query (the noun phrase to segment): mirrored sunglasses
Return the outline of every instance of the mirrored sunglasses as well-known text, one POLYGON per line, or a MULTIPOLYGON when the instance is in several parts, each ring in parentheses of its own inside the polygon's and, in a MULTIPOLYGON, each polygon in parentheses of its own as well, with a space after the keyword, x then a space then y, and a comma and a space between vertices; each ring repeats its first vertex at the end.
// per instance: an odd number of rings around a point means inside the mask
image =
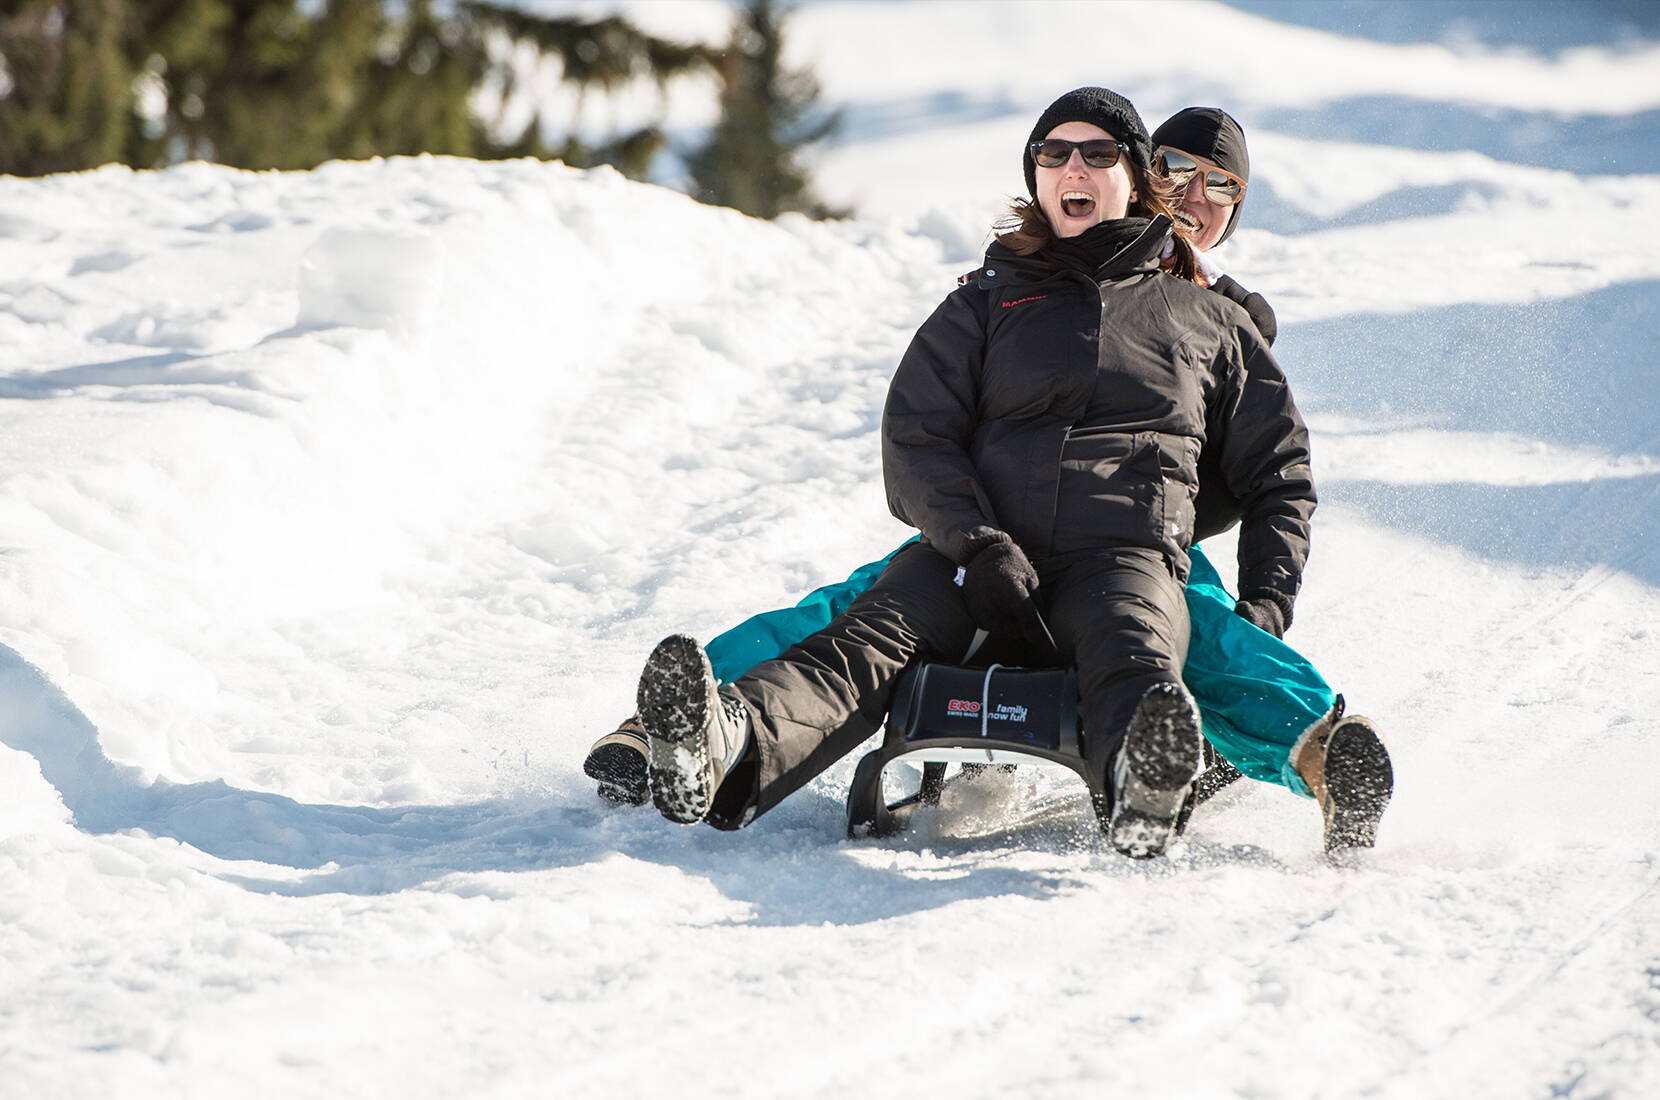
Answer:
POLYGON ((1155 170, 1167 176, 1180 187, 1186 187, 1195 174, 1203 172, 1203 188, 1206 199, 1218 205, 1234 205, 1242 199, 1247 186, 1240 178, 1219 168, 1206 168, 1190 155, 1170 147, 1160 147, 1155 154, 1153 165, 1155 170))
POLYGON ((1110 168, 1118 162, 1126 148, 1121 142, 1105 139, 1097 139, 1075 142, 1059 139, 1047 139, 1030 144, 1030 149, 1035 165, 1047 168, 1061 167, 1068 162, 1075 148, 1087 165, 1097 168, 1110 168))

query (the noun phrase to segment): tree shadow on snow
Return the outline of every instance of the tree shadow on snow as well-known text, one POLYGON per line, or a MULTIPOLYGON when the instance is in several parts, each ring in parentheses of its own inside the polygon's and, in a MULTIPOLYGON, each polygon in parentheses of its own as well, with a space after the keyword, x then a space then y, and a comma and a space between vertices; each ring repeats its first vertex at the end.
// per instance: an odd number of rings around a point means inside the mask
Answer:
POLYGON ((1491 106, 1462 105, 1403 96, 1366 96, 1335 100, 1308 107, 1279 107, 1253 112, 1242 124, 1311 140, 1383 145, 1432 152, 1476 151, 1503 162, 1591 175, 1652 173, 1660 170, 1660 111, 1649 110, 1622 115, 1570 117, 1491 106))
POLYGON ((1251 228, 1261 228, 1283 236, 1294 236, 1317 231, 1378 224, 1407 219, 1436 217, 1458 212, 1500 197, 1501 189, 1490 181, 1464 180, 1442 184, 1399 187, 1334 216, 1318 215, 1280 197, 1269 178, 1252 181, 1249 216, 1251 228))
MULTIPOLYGON (((112 762, 100 746, 96 727, 47 676, 8 647, 0 646, 0 743, 34 757, 46 781, 56 789, 80 830, 97 835, 137 829, 154 836, 173 838, 224 860, 260 862, 302 871, 345 865, 339 882, 349 890, 353 880, 367 893, 398 889, 430 876, 421 854, 433 849, 473 846, 480 850, 536 840, 536 824, 547 817, 501 802, 454 806, 415 806, 392 809, 343 805, 308 804, 277 794, 236 788, 221 781, 180 784, 161 778, 148 782, 139 768, 112 762), (363 868, 394 862, 377 877, 363 868)), ((313 892, 297 877, 268 884, 284 892, 313 892)))
POLYGON ((1475 483, 1411 485, 1366 481, 1330 482, 1321 500, 1358 509, 1379 525, 1417 533, 1441 542, 1461 546, 1480 557, 1546 568, 1607 569, 1628 573, 1650 584, 1660 585, 1660 547, 1654 536, 1660 529, 1660 474, 1535 486, 1505 486, 1475 483))
MULTIPOLYGON (((823 792, 803 791, 777 812, 738 836, 670 826, 649 810, 608 809, 586 790, 584 806, 505 799, 458 805, 385 808, 310 803, 217 781, 185 784, 146 779, 140 769, 112 762, 102 750, 95 725, 46 676, 9 647, 0 646, 0 744, 31 755, 74 817, 76 828, 95 836, 136 831, 181 842, 219 859, 260 865, 213 870, 214 876, 254 892, 293 896, 339 893, 372 896, 419 888, 455 873, 528 872, 585 866, 620 857, 667 866, 708 879, 728 897, 752 907, 751 923, 774 925, 858 924, 971 899, 1015 894, 1038 898, 1079 885, 1079 877, 1065 869, 1033 870, 976 864, 972 872, 911 875, 896 866, 876 866, 843 836, 843 804, 823 792)), ((1068 849, 1052 827, 1037 822, 994 836, 945 842, 956 857, 1020 846, 1068 849)))
MULTIPOLYGON (((1276 346, 1296 382, 1302 409, 1363 421, 1413 421, 1452 430, 1513 433, 1569 447, 1622 455, 1660 453, 1660 396, 1654 389, 1653 374, 1660 337, 1660 280, 1619 285, 1565 300, 1501 306, 1460 305, 1397 316, 1362 316, 1291 327, 1276 346)), ((1483 470, 1472 467, 1457 483, 1404 485, 1358 479, 1324 481, 1321 499, 1357 508, 1384 524, 1420 533, 1492 557, 1538 566, 1609 566, 1660 584, 1660 558, 1652 534, 1660 525, 1660 478, 1650 475, 1573 480, 1553 484, 1514 486, 1483 482, 1483 470)))
POLYGON ((1440 0, 1435 5, 1403 4, 1398 0, 1225 0, 1226 5, 1272 20, 1380 42, 1403 44, 1444 42, 1452 36, 1481 43, 1488 48, 1526 47, 1551 55, 1569 47, 1591 45, 1612 46, 1660 34, 1660 15, 1649 0, 1586 0, 1569 6, 1554 0, 1510 0, 1500 4, 1489 0, 1440 0))
POLYGON ((1519 433, 1573 447, 1595 447, 1615 452, 1660 450, 1660 396, 1654 388, 1655 355, 1660 348, 1660 279, 1616 285, 1574 297, 1516 305, 1463 305, 1424 309, 1401 315, 1359 315, 1286 327, 1274 351, 1291 373, 1303 410, 1370 420, 1417 419, 1441 427, 1470 431, 1519 433))
POLYGON ((269 397, 254 372, 209 366, 213 356, 183 352, 166 352, 105 362, 75 365, 46 371, 22 371, 0 378, 0 400, 51 400, 91 388, 107 400, 152 402, 177 399, 197 399, 237 411, 270 416, 269 397))

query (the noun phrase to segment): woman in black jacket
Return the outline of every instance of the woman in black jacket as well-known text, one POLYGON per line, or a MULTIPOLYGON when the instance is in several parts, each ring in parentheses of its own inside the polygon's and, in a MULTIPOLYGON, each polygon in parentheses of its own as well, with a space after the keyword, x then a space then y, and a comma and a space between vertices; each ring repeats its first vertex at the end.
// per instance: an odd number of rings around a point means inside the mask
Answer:
POLYGON ((1023 160, 1030 194, 981 267, 923 323, 894 376, 882 424, 884 474, 891 508, 924 538, 895 557, 874 585, 827 628, 719 690, 696 641, 678 634, 658 644, 642 673, 637 700, 648 737, 653 803, 672 820, 735 828, 753 820, 862 742, 882 720, 897 676, 914 658, 960 656, 978 628, 1036 645, 1045 619, 1061 658, 1078 666, 1086 756, 1109 776, 1111 843, 1133 857, 1161 854, 1201 760, 1200 722, 1180 677, 1188 626, 1182 591, 1193 533, 1198 458, 1207 441, 1240 508, 1239 587, 1243 602, 1288 614, 1300 584, 1314 499, 1305 430, 1280 371, 1243 308, 1193 283, 1194 256, 1184 240, 1172 236, 1166 185, 1152 174, 1150 138, 1132 104, 1106 89, 1084 88, 1057 99, 1035 125, 1023 160))

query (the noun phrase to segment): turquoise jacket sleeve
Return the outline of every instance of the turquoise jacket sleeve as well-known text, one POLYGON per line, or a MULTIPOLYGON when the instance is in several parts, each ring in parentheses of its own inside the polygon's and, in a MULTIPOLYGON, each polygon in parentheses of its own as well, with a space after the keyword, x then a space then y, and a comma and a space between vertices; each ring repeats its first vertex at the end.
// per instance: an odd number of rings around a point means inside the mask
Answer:
POLYGON ((1290 751, 1302 734, 1325 717, 1336 702, 1336 694, 1307 659, 1280 640, 1256 627, 1234 612, 1235 601, 1204 554, 1196 546, 1188 551, 1193 565, 1185 593, 1191 621, 1191 640, 1182 678, 1200 707, 1205 735, 1221 755, 1248 777, 1285 786, 1297 793, 1309 796, 1308 787, 1290 764, 1290 751))

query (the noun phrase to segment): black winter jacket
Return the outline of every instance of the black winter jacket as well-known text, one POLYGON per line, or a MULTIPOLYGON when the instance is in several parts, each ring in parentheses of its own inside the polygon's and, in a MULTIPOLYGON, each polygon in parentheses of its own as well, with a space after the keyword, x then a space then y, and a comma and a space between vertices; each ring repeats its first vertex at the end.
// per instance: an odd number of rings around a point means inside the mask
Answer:
MULTIPOLYGON (((1217 448, 1207 445, 1201 454, 1199 468, 1199 492, 1195 504, 1196 515, 1193 542, 1197 543, 1229 529, 1240 521, 1242 510, 1240 502, 1230 491, 1222 474, 1217 448)), ((1208 288, 1243 306, 1266 344, 1273 345, 1277 334, 1277 319, 1271 307, 1261 294, 1249 291, 1225 273, 1208 288)))
POLYGON ((959 565, 1006 533, 1037 563, 1053 554, 1062 455, 1079 452, 1073 434, 1083 426, 1101 493, 1089 513, 1101 547, 1142 546, 1161 550, 1185 579, 1187 546, 1193 542, 1199 454, 1208 443, 1219 458, 1220 475, 1243 511, 1238 584, 1242 592, 1267 589, 1295 598, 1308 550, 1309 520, 1315 506, 1306 431, 1280 369, 1244 310, 1226 298, 1159 271, 1158 258, 1170 224, 1160 217, 1091 276, 1029 261, 994 243, 983 266, 939 306, 914 337, 892 380, 882 423, 884 476, 891 510, 959 565), (1093 394, 1096 399, 1090 425, 1080 425, 1093 394))

